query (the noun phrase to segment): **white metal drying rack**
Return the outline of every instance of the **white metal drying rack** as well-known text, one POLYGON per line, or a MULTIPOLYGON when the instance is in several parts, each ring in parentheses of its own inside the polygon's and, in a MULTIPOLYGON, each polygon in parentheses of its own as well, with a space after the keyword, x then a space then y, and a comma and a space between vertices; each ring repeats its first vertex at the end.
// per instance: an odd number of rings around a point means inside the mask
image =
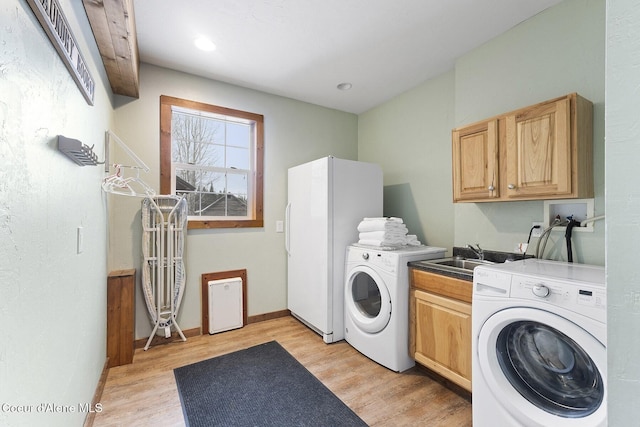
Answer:
POLYGON ((112 139, 134 160, 134 165, 113 164, 114 173, 104 178, 102 184, 103 191, 113 194, 143 198, 142 207, 142 248, 144 261, 142 271, 142 285, 145 301, 154 327, 144 348, 148 349, 155 334, 163 331, 166 338, 171 337, 171 327, 175 328, 184 342, 186 339, 176 320, 186 281, 186 276, 183 257, 184 241, 187 225, 187 210, 185 196, 157 196, 154 190, 140 178, 140 169, 148 173, 150 169, 117 135, 107 129, 105 133, 105 173, 109 173, 109 144, 112 139), (125 170, 130 170, 135 172, 126 177, 125 170))
POLYGON ((157 193, 149 185, 140 178, 140 171, 149 172, 149 168, 120 138, 108 129, 105 133, 105 172, 109 173, 109 144, 111 140, 115 141, 134 161, 136 165, 126 165, 113 163, 114 173, 104 178, 102 183, 102 187, 105 192, 120 195, 138 197, 144 197, 153 196, 157 193), (131 170, 135 172, 131 175, 127 177, 123 170, 131 170))

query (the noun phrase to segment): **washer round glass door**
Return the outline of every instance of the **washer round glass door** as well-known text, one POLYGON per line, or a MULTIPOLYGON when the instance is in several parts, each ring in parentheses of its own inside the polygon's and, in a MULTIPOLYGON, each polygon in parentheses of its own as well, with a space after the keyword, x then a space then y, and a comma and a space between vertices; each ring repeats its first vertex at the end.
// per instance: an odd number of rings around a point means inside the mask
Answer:
POLYGON ((391 317, 391 301, 389 292, 382 278, 372 269, 366 266, 357 266, 350 271, 346 281, 345 292, 345 308, 350 318, 358 328, 367 333, 376 333, 384 329, 388 323, 391 317))
POLYGON ((481 372, 494 395, 515 417, 525 424, 534 420, 542 425, 560 425, 558 419, 571 420, 580 426, 587 419, 597 425, 606 421, 605 378, 606 349, 603 344, 579 326, 562 317, 545 311, 528 308, 513 308, 498 312, 486 321, 479 333, 477 348, 481 372))

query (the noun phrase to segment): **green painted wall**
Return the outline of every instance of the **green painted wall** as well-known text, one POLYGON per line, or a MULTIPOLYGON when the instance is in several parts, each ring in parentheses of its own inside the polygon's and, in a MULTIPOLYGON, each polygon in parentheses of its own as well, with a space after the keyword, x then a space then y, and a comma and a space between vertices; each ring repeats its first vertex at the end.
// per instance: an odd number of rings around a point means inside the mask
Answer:
MULTIPOLYGON (((287 200, 287 171, 290 167, 329 155, 347 159, 357 159, 357 115, 351 114, 227 84, 142 63, 140 79, 140 98, 136 100, 118 96, 115 113, 117 134, 152 170, 143 177, 155 190, 159 192, 159 96, 166 95, 208 103, 265 115, 264 228, 243 229, 189 230, 186 241, 186 261, 187 281, 178 323, 184 329, 199 328, 201 323, 200 282, 202 273, 247 269, 248 295, 248 316, 284 310, 287 306, 286 283, 287 259, 283 233, 276 233, 276 221, 284 219, 287 200)), ((141 251, 140 200, 120 196, 110 197, 109 269, 136 268, 140 273, 141 251)), ((138 284, 137 295, 136 338, 148 337, 152 327, 138 284)))
MULTIPOLYGON (((595 203, 595 216, 604 213, 604 120, 605 12, 603 0, 567 0, 531 18, 459 59, 455 67, 455 127, 570 93, 576 92, 594 103, 594 131, 593 135, 595 203)), ((455 205, 455 232, 454 245, 459 246, 477 242, 488 248, 510 251, 520 242, 526 242, 533 221, 543 221, 543 201, 535 202, 461 203, 455 205)), ((574 258, 577 262, 604 265, 604 222, 597 222, 592 233, 573 233, 574 258)), ((553 259, 566 260, 563 232, 554 232, 548 245, 556 251, 548 251, 553 259)))
MULTIPOLYGON (((453 70, 359 116, 359 159, 380 163, 385 177, 385 214, 406 217, 411 229, 429 244, 447 247, 478 243, 486 249, 512 251, 518 242, 526 242, 532 222, 543 220, 543 201, 475 203, 452 203, 451 174, 451 129, 466 124, 573 92, 577 92, 594 103, 594 156, 595 216, 604 213, 604 65, 605 13, 603 0, 568 0, 533 17, 458 59, 453 70)), ((604 265, 604 223, 598 222, 593 233, 574 233, 574 252, 576 261, 604 265)), ((561 248, 565 233, 554 232, 549 244, 554 258, 566 260, 566 249, 561 248)))
POLYGON ((454 72, 448 72, 413 89, 359 116, 358 127, 358 159, 375 163, 382 167, 384 175, 384 215, 403 217, 410 234, 416 234, 422 243, 451 249, 454 231, 451 172, 451 151, 450 134, 454 117, 453 93, 454 89, 454 72))

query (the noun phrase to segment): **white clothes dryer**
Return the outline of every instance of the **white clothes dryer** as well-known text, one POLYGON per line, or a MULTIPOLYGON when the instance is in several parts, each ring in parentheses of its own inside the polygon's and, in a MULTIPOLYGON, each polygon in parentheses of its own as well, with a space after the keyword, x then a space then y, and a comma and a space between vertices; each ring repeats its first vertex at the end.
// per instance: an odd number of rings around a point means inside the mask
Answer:
POLYGON ((347 248, 346 260, 345 297, 345 340, 357 350, 374 361, 396 372, 402 372, 415 365, 415 361, 409 356, 408 343, 409 277, 407 264, 412 261, 443 258, 446 249, 426 246, 406 247, 395 250, 384 250, 356 245, 352 245, 347 248))
POLYGON ((473 427, 504 426, 562 426, 586 427, 607 426, 606 403, 606 296, 604 267, 531 259, 516 262, 477 267, 474 271, 472 308, 472 363, 473 427))

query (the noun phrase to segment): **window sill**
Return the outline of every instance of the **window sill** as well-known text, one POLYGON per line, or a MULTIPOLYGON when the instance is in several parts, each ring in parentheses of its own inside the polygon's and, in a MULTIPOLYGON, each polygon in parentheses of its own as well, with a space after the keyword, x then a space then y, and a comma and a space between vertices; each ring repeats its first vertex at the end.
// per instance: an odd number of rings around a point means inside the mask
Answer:
POLYGON ((187 228, 190 229, 211 229, 234 228, 262 228, 264 225, 264 221, 261 219, 257 219, 255 220, 238 220, 236 221, 232 220, 228 221, 224 220, 216 221, 212 220, 208 221, 206 220, 202 221, 198 220, 189 220, 187 228))

